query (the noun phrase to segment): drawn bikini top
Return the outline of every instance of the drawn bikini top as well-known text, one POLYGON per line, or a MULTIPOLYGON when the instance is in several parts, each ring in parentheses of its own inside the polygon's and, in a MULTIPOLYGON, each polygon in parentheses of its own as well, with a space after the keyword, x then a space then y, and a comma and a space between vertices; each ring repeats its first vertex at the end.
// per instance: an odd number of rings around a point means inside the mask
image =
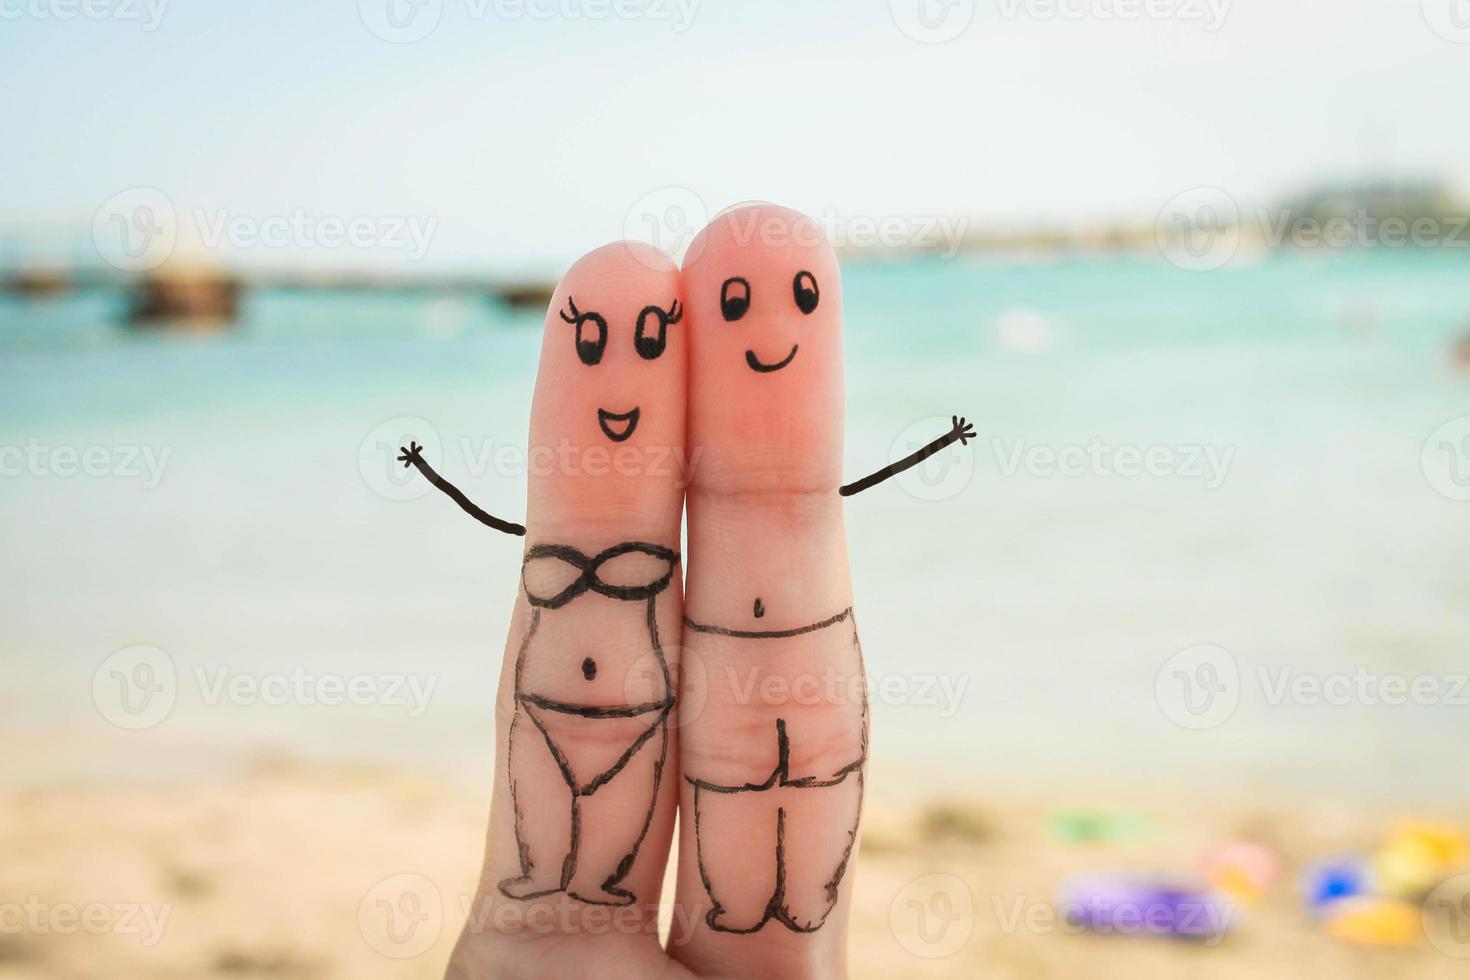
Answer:
POLYGON ((625 542, 590 556, 570 546, 542 544, 529 549, 523 562, 522 580, 528 600, 533 607, 556 610, 589 591, 611 598, 629 601, 651 600, 669 586, 679 561, 679 553, 661 546, 639 542, 625 542), (602 574, 604 567, 613 562, 630 577, 631 581, 622 581, 615 575, 610 582, 602 574), (567 568, 548 567, 543 563, 564 563, 567 568), (578 573, 568 582, 567 573, 578 573), (561 586, 554 592, 547 585, 561 586))

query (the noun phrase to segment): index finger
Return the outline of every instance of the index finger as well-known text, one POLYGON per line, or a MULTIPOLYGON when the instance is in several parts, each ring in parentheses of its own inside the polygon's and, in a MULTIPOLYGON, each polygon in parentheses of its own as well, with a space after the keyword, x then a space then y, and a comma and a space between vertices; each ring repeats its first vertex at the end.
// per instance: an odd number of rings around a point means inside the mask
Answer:
POLYGON ((618 242, 577 261, 558 286, 548 311, 531 418, 527 531, 521 589, 507 642, 497 705, 497 757, 489 839, 474 911, 455 959, 463 967, 485 963, 489 945, 475 942, 478 929, 500 942, 542 939, 548 922, 556 941, 539 948, 538 963, 569 957, 557 975, 576 975, 590 944, 626 955, 657 955, 656 906, 674 820, 678 787, 663 772, 675 752, 669 719, 682 617, 679 535, 683 496, 685 349, 678 273, 672 263, 647 246, 618 242), (609 929, 608 908, 620 909, 617 929, 609 929))

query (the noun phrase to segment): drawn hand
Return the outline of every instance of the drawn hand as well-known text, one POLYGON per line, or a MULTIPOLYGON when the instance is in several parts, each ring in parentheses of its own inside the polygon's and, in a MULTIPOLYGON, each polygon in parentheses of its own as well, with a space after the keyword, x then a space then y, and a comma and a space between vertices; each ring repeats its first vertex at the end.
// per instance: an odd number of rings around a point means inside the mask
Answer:
POLYGON ((963 417, 952 416, 953 427, 951 433, 952 437, 957 438, 961 445, 964 446, 968 444, 968 440, 975 437, 974 426, 963 417))
POLYGON ((405 468, 422 462, 421 453, 423 447, 418 444, 413 440, 407 448, 400 446, 401 455, 397 457, 397 460, 403 462, 405 468))

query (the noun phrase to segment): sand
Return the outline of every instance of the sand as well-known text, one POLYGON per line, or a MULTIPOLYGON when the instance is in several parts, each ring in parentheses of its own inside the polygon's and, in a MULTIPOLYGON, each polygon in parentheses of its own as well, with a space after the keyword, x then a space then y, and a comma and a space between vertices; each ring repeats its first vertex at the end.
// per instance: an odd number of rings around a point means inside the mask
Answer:
MULTIPOLYGON (((183 785, 52 785, 4 791, 0 812, 0 978, 313 978, 438 977, 462 920, 479 861, 487 798, 480 794, 413 773, 273 762, 183 785), (389 932, 385 910, 396 910, 397 931, 389 932)), ((1046 815, 1055 802, 948 800, 903 808, 875 802, 865 827, 852 916, 852 976, 859 978, 946 977, 1026 978, 1301 978, 1463 978, 1468 966, 1425 941, 1405 950, 1363 950, 1332 939, 1306 917, 1295 895, 1291 869, 1324 855, 1373 845, 1397 814, 1344 805, 1227 807, 1193 800, 1147 811, 1155 829, 1130 842, 1078 845, 1049 839, 1046 815), (1211 840, 1247 838, 1278 848, 1288 865, 1287 878, 1217 946, 1134 937, 1080 935, 1061 928, 1049 914, 1060 883, 1069 875, 1100 869, 1189 870, 1211 840), (942 875, 949 898, 935 904, 932 875, 942 875), (922 939, 916 911, 930 910, 922 939)), ((1470 809, 1435 815, 1470 824, 1470 809)))

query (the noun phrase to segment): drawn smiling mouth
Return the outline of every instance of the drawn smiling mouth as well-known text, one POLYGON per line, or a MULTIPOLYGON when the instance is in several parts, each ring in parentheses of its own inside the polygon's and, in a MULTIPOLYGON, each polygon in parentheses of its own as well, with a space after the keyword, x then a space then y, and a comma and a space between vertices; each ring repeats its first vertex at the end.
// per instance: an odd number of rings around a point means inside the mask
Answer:
POLYGON ((746 350, 746 362, 751 369, 761 373, 769 373, 781 370, 792 362, 798 351, 798 345, 793 345, 788 355, 780 363, 768 364, 761 362, 751 350, 746 350))
POLYGON ((598 421, 603 432, 612 442, 621 442, 629 439, 638 425, 641 409, 636 407, 628 412, 620 414, 609 412, 603 409, 598 409, 598 421))

